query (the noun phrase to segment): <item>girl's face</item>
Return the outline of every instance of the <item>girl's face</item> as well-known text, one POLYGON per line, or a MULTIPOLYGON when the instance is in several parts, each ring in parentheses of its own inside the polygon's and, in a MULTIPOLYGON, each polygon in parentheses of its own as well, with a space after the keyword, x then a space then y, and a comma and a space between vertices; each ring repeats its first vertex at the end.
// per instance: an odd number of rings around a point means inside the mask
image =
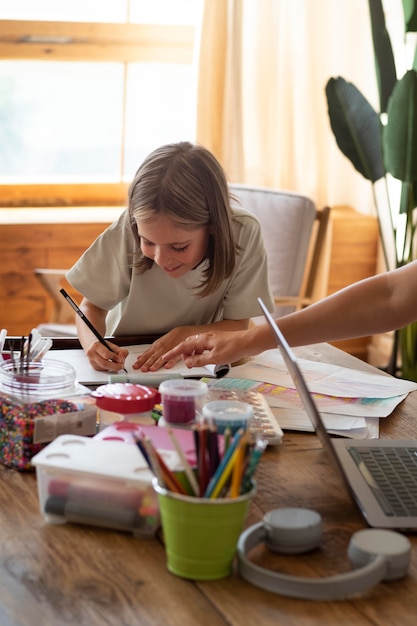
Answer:
POLYGON ((160 216, 149 222, 136 221, 141 243, 141 250, 144 255, 152 260, 167 274, 173 278, 181 277, 194 268, 205 258, 208 246, 209 232, 208 227, 201 227, 191 230, 187 230, 176 225, 168 217, 160 216))

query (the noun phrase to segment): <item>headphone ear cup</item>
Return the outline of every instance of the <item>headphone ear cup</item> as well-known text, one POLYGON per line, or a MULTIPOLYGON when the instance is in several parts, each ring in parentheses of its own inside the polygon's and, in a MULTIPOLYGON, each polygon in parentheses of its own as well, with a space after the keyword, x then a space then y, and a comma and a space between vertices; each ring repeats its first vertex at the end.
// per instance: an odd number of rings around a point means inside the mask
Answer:
MULTIPOLYGON (((282 514, 266 517, 266 522, 259 523, 245 530, 240 536, 237 547, 238 571, 243 578, 256 586, 271 592, 291 597, 318 600, 333 600, 342 599, 364 591, 382 580, 394 580, 403 576, 407 573, 410 560, 411 548, 409 539, 393 531, 372 529, 366 529, 354 535, 349 546, 348 554, 356 569, 334 576, 318 579, 291 576, 266 569, 250 561, 247 555, 258 543, 271 543, 271 534, 275 531, 268 526, 272 521, 282 520, 282 514)), ((289 518, 294 515, 294 510, 290 509, 289 518)), ((274 550, 278 549, 273 540, 274 550)))
POLYGON ((366 566, 372 560, 379 556, 385 557, 387 567, 386 574, 382 580, 388 581, 400 579, 406 575, 409 568, 411 557, 411 544, 407 537, 397 532, 381 529, 365 529, 355 533, 351 538, 348 549, 348 553, 349 559, 353 567, 358 568, 366 566))
POLYGON ((270 550, 278 552, 282 554, 298 554, 307 552, 316 548, 320 544, 322 533, 322 523, 321 516, 316 512, 308 509, 300 508, 286 508, 284 509, 275 509, 265 514, 263 518, 263 524, 266 531, 266 536, 265 543, 270 550))

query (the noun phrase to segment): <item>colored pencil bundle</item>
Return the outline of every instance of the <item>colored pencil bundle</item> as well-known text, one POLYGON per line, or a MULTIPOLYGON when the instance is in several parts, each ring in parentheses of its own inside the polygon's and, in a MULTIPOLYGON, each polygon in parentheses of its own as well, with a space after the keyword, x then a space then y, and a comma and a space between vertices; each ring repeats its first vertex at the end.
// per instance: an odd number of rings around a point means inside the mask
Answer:
POLYGON ((228 497, 235 498, 249 491, 251 487, 253 477, 260 459, 267 445, 267 440, 258 438, 254 444, 249 439, 249 430, 239 429, 232 437, 230 432, 225 432, 224 441, 224 451, 220 453, 218 434, 215 428, 204 423, 194 425, 194 436, 196 456, 197 461, 195 471, 190 465, 172 429, 167 429, 184 469, 184 479, 180 480, 177 474, 170 470, 147 436, 136 436, 136 442, 151 470, 157 478, 160 485, 176 493, 206 498, 228 497))

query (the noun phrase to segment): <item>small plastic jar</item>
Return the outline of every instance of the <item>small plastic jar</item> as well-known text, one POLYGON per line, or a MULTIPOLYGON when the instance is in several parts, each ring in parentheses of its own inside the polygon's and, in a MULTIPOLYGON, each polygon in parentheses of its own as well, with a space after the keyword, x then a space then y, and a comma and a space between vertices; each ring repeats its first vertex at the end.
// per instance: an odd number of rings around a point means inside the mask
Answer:
POLYGON ((216 426, 218 433, 223 434, 227 427, 233 435, 239 428, 249 429, 254 416, 253 407, 248 403, 232 400, 215 400, 204 405, 203 410, 203 416, 209 423, 216 426))
POLYGON ((100 386, 91 393, 95 400, 98 411, 99 431, 118 421, 126 421, 144 424, 153 424, 154 421, 151 416, 151 412, 155 404, 160 403, 160 395, 157 389, 137 384, 129 383, 113 383, 100 386))
POLYGON ((207 398, 208 392, 208 387, 205 381, 181 379, 174 379, 165 381, 160 384, 159 389, 163 411, 163 416, 164 422, 174 424, 187 424, 192 422, 202 414, 202 408, 207 398))

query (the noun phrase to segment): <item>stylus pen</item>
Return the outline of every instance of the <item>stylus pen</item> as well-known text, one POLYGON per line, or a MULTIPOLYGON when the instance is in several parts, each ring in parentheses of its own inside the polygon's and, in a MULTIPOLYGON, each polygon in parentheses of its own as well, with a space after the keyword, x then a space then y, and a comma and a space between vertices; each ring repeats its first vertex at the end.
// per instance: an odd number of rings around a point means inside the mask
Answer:
MULTIPOLYGON (((90 321, 84 314, 75 302, 63 288, 61 288, 60 292, 79 316, 93 333, 101 344, 105 346, 111 352, 116 354, 116 353, 104 338, 93 325, 90 321)), ((124 368, 123 368, 126 373, 128 371, 124 368)))

